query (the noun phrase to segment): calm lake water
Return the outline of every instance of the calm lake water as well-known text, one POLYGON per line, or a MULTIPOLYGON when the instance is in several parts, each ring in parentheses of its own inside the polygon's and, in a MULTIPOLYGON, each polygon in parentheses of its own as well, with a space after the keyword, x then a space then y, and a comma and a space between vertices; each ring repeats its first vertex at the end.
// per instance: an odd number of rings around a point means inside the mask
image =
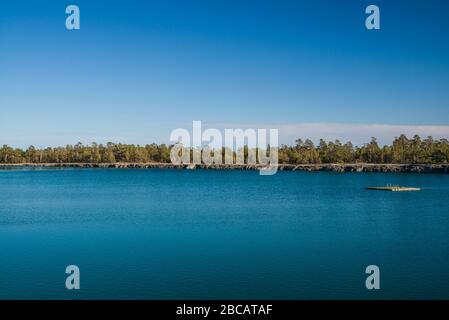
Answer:
POLYGON ((273 176, 261 176, 252 171, 201 171, 126 169, 24 169, 20 170, 0 170, 0 298, 67 299, 96 298, 200 299, 243 298, 259 299, 348 298, 449 298, 449 175, 386 174, 368 173, 280 172, 273 176), (81 268, 81 291, 65 290, 65 267, 73 263, 81 268), (365 267, 371 264, 379 265, 381 273, 381 289, 376 291, 365 290, 365 267), (423 191, 400 193, 364 190, 365 186, 393 184, 422 187, 423 191))

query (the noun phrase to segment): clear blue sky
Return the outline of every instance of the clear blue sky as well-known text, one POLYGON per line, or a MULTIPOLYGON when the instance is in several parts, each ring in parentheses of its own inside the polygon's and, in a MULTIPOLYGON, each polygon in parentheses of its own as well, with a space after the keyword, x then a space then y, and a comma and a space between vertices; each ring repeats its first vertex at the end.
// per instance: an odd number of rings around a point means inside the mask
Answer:
MULTIPOLYGON (((426 125, 432 134, 433 126, 443 126, 443 135, 449 122, 449 1, 361 1, 357 0, 327 1, 248 1, 240 0, 188 1, 97 1, 93 0, 53 1, 17 0, 0 3, 0 142, 20 146, 32 144, 40 146, 93 141, 120 141, 132 143, 168 142, 170 131, 178 127, 189 128, 192 120, 201 120, 212 125, 245 124, 251 125, 272 124, 290 131, 297 124, 329 123, 363 125, 394 125, 409 128, 426 125), (368 31, 365 27, 365 6, 376 3, 381 9, 381 31, 368 31), (65 6, 76 3, 81 9, 81 31, 65 30, 65 6)), ((285 132, 284 139, 293 139, 285 132)))

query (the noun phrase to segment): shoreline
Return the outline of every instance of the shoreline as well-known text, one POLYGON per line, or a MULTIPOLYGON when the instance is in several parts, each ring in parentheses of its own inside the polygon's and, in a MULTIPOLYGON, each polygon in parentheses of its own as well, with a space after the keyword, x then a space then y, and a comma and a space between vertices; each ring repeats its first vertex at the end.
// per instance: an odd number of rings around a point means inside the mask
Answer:
MULTIPOLYGON (((389 172, 396 173, 440 173, 445 174, 449 173, 449 164, 379 164, 358 163, 354 164, 278 164, 278 171, 303 171, 312 172, 316 171, 337 172, 380 172, 385 173, 389 172)), ((241 165, 233 164, 215 164, 211 165, 201 164, 197 165, 183 164, 178 165, 169 163, 38 163, 20 163, 18 164, 0 164, 0 169, 29 168, 100 168, 104 169, 111 168, 121 169, 119 168, 142 169, 182 169, 219 170, 257 170, 264 167, 263 165, 255 165, 245 164, 241 165)))

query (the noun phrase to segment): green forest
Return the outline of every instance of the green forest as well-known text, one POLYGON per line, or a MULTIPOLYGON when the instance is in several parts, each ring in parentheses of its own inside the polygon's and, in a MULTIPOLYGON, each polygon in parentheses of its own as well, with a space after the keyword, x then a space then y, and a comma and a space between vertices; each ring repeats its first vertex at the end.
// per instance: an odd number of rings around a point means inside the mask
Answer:
MULTIPOLYGON (((325 142, 322 138, 316 146, 310 139, 304 140, 300 139, 296 140, 296 145, 291 146, 283 145, 279 146, 279 164, 307 164, 340 163, 413 164, 434 164, 449 163, 449 141, 445 139, 434 139, 430 136, 422 140, 417 134, 411 139, 404 135, 400 135, 389 145, 380 146, 374 137, 371 141, 360 146, 355 146, 350 142, 343 143, 338 140, 325 142)), ((170 146, 163 144, 148 144, 144 146, 139 145, 115 143, 82 145, 82 143, 61 147, 36 148, 31 146, 25 150, 4 145, 0 149, 0 163, 7 164, 34 163, 115 163, 119 162, 134 163, 170 163, 170 146)), ((249 152, 245 146, 245 156, 249 152)))

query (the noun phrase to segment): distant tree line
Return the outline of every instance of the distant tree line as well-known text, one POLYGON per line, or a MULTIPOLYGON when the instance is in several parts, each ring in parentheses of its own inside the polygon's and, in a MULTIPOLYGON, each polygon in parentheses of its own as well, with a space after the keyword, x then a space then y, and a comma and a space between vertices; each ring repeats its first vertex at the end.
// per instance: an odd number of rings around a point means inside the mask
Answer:
MULTIPOLYGON (((332 141, 326 141, 321 139, 317 146, 309 139, 304 140, 298 139, 295 146, 283 145, 279 147, 279 163, 286 164, 352 163, 380 163, 416 164, 449 163, 449 141, 445 139, 434 139, 430 136, 423 140, 416 134, 411 140, 404 135, 400 135, 394 139, 391 145, 379 146, 376 138, 372 138, 370 142, 356 147, 350 142, 342 143, 338 140, 332 141)), ((114 143, 85 145, 79 143, 63 147, 47 148, 39 149, 31 146, 25 150, 10 147, 6 145, 0 148, 0 163, 100 163, 114 163, 118 162, 147 163, 154 162, 169 163, 171 146, 163 144, 148 144, 144 146, 129 144, 114 143)), ((245 146, 245 157, 248 153, 248 148, 245 146)))
POLYGON ((316 147, 310 139, 304 140, 298 139, 295 146, 281 146, 279 153, 279 163, 300 164, 339 163, 365 163, 388 164, 392 163, 399 164, 416 164, 449 163, 449 141, 446 139, 435 140, 430 136, 423 140, 416 134, 411 140, 402 134, 394 139, 391 145, 379 146, 377 139, 373 137, 369 143, 366 143, 361 146, 355 146, 350 142, 342 143, 338 140, 328 142, 321 139, 316 147))
POLYGON ((164 144, 159 145, 153 144, 143 146, 128 144, 123 144, 107 143, 106 145, 94 143, 90 145, 84 145, 81 143, 76 143, 78 144, 61 147, 39 149, 31 146, 25 150, 14 148, 4 145, 0 150, 0 163, 105 163, 128 162, 142 163, 153 162, 170 162, 170 147, 164 144))

